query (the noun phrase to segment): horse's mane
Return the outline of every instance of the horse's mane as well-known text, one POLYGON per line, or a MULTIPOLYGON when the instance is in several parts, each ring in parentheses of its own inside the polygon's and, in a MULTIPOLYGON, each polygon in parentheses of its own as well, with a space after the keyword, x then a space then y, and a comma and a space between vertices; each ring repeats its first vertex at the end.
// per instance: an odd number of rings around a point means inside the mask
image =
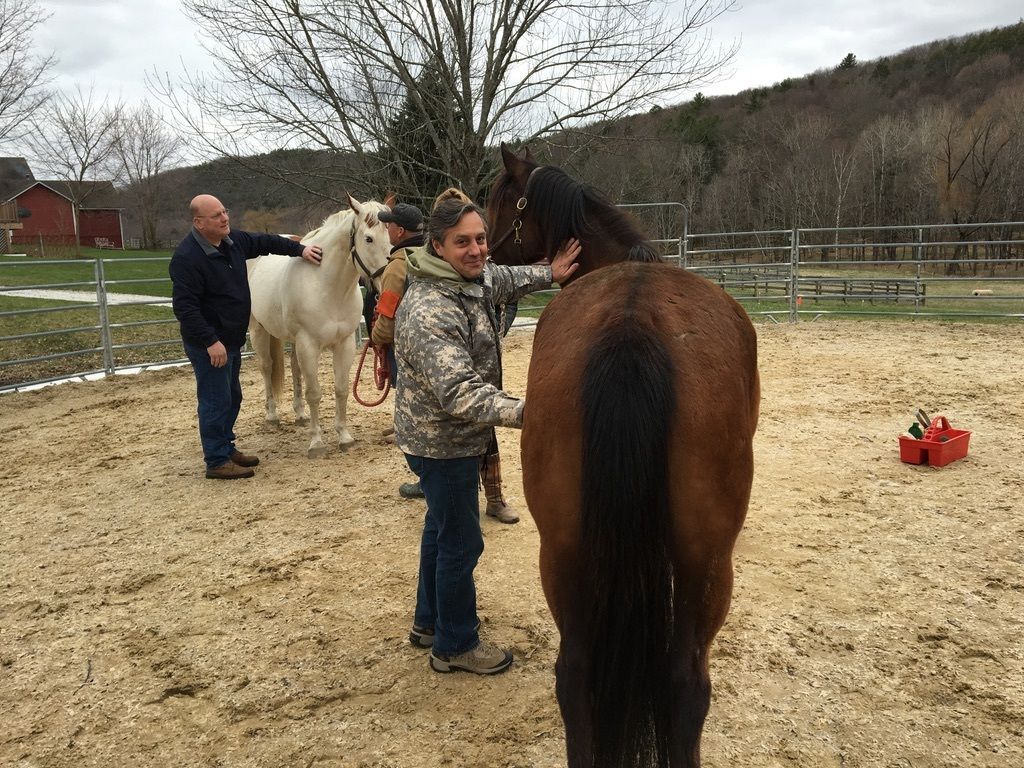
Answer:
MULTIPOLYGON (((350 208, 346 207, 326 217, 318 229, 326 229, 352 223, 348 217, 357 215, 355 211, 350 208)), ((363 211, 367 227, 374 227, 378 225, 379 221, 377 217, 378 212, 387 208, 384 204, 374 200, 362 202, 361 207, 363 211)))
MULTIPOLYGON (((303 243, 315 237, 326 238, 333 236, 339 236, 350 237, 353 222, 351 218, 357 216, 356 212, 350 208, 344 208, 327 216, 323 221, 320 226, 307 233, 303 238, 303 243)), ((376 201, 364 201, 362 205, 366 225, 371 228, 380 224, 377 215, 378 211, 384 210, 387 206, 376 201)))
POLYGON ((553 256, 568 238, 599 234, 608 239, 629 245, 626 261, 657 262, 663 261, 656 250, 630 216, 617 207, 596 188, 573 179, 561 169, 553 166, 541 166, 533 173, 528 190, 529 208, 541 223, 546 255, 553 256))

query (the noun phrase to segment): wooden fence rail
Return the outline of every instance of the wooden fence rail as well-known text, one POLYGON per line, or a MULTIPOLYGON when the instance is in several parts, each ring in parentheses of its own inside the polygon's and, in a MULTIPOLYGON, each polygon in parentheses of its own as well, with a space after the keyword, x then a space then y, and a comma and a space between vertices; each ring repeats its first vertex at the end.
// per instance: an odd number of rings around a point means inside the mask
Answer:
MULTIPOLYGON (((872 304, 875 300, 898 302, 902 299, 924 305, 926 297, 926 285, 922 282, 907 278, 852 278, 800 277, 797 282, 797 294, 805 300, 812 300, 816 302, 837 300, 846 303, 851 300, 866 300, 872 304)), ((782 296, 788 295, 790 290, 790 280, 780 272, 723 272, 716 275, 719 286, 753 297, 782 296)))

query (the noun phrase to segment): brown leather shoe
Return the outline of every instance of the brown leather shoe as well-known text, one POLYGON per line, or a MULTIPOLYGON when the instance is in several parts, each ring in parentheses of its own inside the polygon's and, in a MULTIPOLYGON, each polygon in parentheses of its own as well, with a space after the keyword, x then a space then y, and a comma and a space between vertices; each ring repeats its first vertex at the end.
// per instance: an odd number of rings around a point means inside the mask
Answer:
POLYGON ((235 449, 230 458, 230 461, 241 467, 255 467, 260 463, 260 459, 257 456, 245 454, 235 449))
POLYGON ((239 466, 230 460, 222 465, 214 468, 207 468, 205 475, 207 479, 214 479, 229 480, 253 477, 255 473, 252 468, 239 466))

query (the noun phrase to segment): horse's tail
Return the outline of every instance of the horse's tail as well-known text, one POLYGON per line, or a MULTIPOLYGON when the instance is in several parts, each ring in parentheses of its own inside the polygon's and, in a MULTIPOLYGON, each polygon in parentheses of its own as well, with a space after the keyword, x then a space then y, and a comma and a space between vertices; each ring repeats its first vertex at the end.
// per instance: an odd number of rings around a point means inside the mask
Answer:
POLYGON ((269 335, 269 343, 270 355, 272 363, 271 372, 271 388, 275 402, 280 402, 284 387, 284 344, 282 340, 272 335, 269 335))
POLYGON ((616 328, 607 330, 591 352, 583 375, 582 400, 584 433, 581 538, 584 562, 580 576, 590 623, 582 629, 590 637, 587 667, 592 692, 591 707, 593 765, 607 768, 630 766, 667 766, 670 723, 670 651, 673 610, 673 569, 671 557, 671 522, 668 493, 668 440, 676 404, 672 361, 665 346, 651 330, 624 321, 616 328))

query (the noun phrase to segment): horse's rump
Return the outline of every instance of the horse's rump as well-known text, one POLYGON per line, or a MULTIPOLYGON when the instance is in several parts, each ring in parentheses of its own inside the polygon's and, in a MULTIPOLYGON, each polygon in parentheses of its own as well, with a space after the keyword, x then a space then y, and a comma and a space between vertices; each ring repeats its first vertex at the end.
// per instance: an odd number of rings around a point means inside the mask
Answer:
POLYGON ((715 605, 706 618, 690 597, 702 588, 709 562, 728 561, 745 512, 752 466, 750 445, 756 418, 756 343, 750 321, 730 297, 700 277, 668 265, 624 263, 594 271, 566 288, 546 309, 535 335, 523 434, 524 489, 540 532, 545 592, 565 640, 571 634, 582 662, 567 661, 566 679, 579 674, 579 687, 593 691, 588 712, 594 765, 626 765, 629 754, 656 765, 669 749, 674 650, 681 612, 691 612, 694 625, 717 629, 725 608, 715 605))

